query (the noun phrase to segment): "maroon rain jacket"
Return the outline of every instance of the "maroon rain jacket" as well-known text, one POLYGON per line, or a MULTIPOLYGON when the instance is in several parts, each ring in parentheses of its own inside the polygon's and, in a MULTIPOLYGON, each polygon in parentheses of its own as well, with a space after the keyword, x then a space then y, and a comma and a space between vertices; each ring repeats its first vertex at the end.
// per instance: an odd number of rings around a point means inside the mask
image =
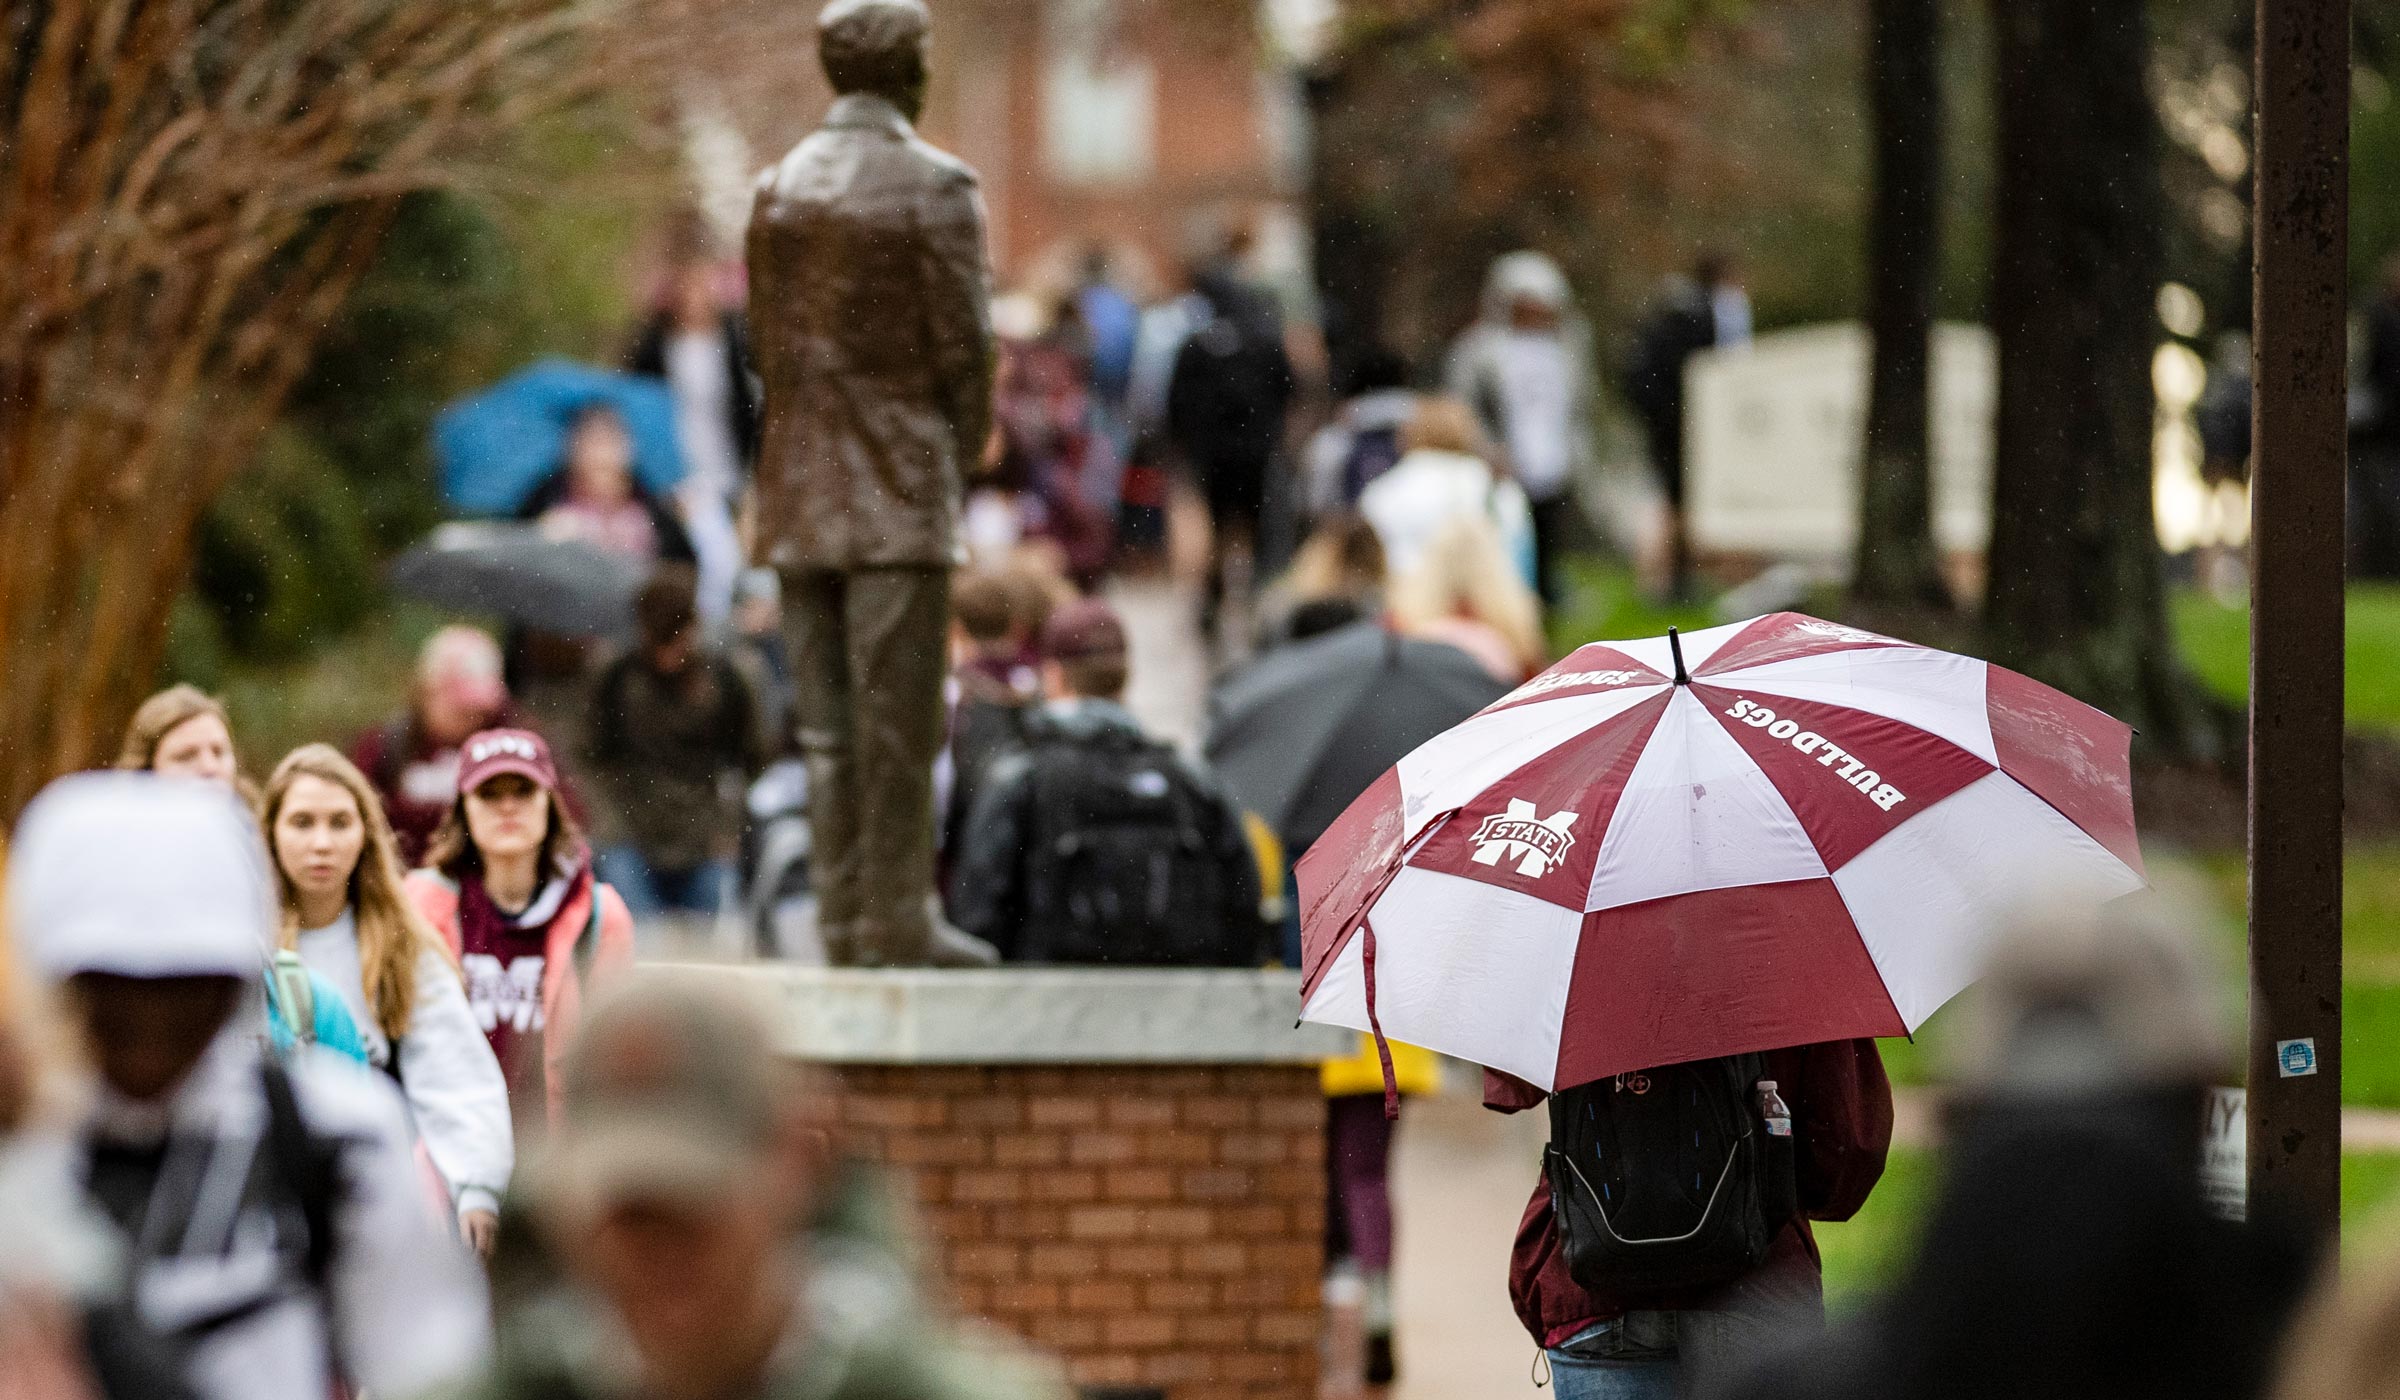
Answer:
MULTIPOLYGON (((1808 1221, 1845 1221, 1862 1205, 1884 1169, 1894 1121, 1890 1086, 1873 1040, 1862 1039, 1767 1051, 1764 1077, 1773 1078, 1794 1119, 1799 1210, 1776 1237, 1756 1269, 1742 1278, 1707 1290, 1640 1296, 1589 1291, 1570 1277, 1546 1180, 1538 1180, 1517 1235, 1510 1266, 1510 1293, 1517 1315, 1539 1345, 1555 1346, 1592 1324, 1635 1310, 1729 1309, 1822 1312, 1821 1261, 1808 1221)), ((1485 1071, 1485 1106, 1506 1113, 1539 1105, 1544 1092, 1510 1076, 1485 1071)))

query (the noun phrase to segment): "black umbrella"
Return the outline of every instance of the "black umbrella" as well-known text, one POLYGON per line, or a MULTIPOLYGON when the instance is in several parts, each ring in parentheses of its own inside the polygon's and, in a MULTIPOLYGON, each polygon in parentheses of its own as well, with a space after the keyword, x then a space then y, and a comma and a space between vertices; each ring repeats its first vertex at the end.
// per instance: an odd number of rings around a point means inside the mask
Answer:
POLYGON ((1500 698, 1508 689, 1462 651, 1441 643, 1401 638, 1376 622, 1362 622, 1269 653, 1225 682, 1214 695, 1206 753, 1212 768, 1236 799, 1272 826, 1295 858, 1361 794, 1407 753, 1500 698))
POLYGON ((534 525, 490 522, 462 522, 443 526, 398 557, 388 573, 392 587, 403 595, 443 607, 568 636, 618 637, 631 629, 633 601, 648 573, 639 561, 576 541, 548 538, 534 525))

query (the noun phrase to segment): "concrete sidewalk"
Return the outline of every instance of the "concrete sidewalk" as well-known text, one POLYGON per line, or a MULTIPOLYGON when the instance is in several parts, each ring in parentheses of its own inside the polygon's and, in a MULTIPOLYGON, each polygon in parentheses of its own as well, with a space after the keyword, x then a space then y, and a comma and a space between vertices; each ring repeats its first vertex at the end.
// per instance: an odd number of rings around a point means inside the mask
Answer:
POLYGON ((1395 1400, 1458 1400, 1462 1397, 1542 1396, 1531 1380, 1537 1349, 1513 1314, 1507 1295, 1508 1261, 1518 1222, 1539 1169, 1548 1116, 1539 1112, 1503 1116, 1486 1110, 1471 1096, 1409 1098, 1399 1125, 1393 1167, 1396 1222, 1395 1298, 1400 1381, 1388 1393, 1395 1400))

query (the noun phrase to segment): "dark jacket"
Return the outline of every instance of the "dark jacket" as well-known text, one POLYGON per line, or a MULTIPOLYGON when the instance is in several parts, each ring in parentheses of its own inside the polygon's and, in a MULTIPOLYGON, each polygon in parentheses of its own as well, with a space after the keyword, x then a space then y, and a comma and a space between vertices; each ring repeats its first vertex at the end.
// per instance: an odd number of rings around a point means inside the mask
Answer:
MULTIPOLYGON (((759 392, 751 367, 746 324, 739 313, 728 311, 721 318, 727 354, 731 402, 729 426, 745 469, 756 459, 759 430, 759 392)), ((625 368, 632 373, 663 379, 668 378, 667 345, 674 319, 664 311, 654 313, 644 320, 625 359, 625 368)))
POLYGON ((595 686, 589 720, 587 759, 607 798, 614 826, 602 840, 631 839, 654 869, 688 872, 733 849, 739 832, 739 811, 723 792, 722 781, 731 772, 746 780, 763 768, 767 758, 755 687, 731 659, 705 647, 681 676, 658 675, 638 650, 619 657, 603 670, 595 686))
MULTIPOLYGON (((1883 1170, 1893 1130, 1891 1089, 1873 1040, 1862 1039, 1767 1051, 1765 1065, 1794 1116, 1799 1207, 1752 1274, 1703 1293, 1651 1296, 1615 1295, 1586 1290, 1569 1275, 1546 1181, 1538 1181, 1520 1225, 1511 1260, 1509 1293, 1521 1321, 1539 1345, 1554 1346, 1589 1325, 1631 1311, 1742 1306, 1746 1309, 1821 1311, 1821 1263, 1808 1220, 1846 1220, 1863 1204, 1883 1170)), ((1540 1103, 1546 1095, 1519 1080, 1487 1070, 1484 1099, 1488 1107, 1511 1113, 1540 1103)))
MULTIPOLYGON (((1252 966, 1264 950, 1265 929, 1260 916, 1261 880, 1257 860, 1237 807, 1210 778, 1146 737, 1128 712, 1113 702, 1084 700, 1067 709, 1039 709, 1026 717, 1027 747, 992 764, 969 820, 954 869, 950 915, 961 928, 993 944, 1005 960, 1054 961, 1032 935, 1049 929, 1065 900, 1080 891, 1049 887, 1056 864, 1042 858, 1050 834, 1088 829, 1088 817, 1053 803, 1056 786, 1043 780, 1046 767, 1069 760, 1074 747, 1104 748, 1139 758, 1144 765, 1171 764, 1199 803, 1193 819, 1201 856, 1218 869, 1219 908, 1175 910, 1176 914, 1212 928, 1252 966)), ((1141 949, 1128 949, 1124 962, 1150 962, 1141 949)))
POLYGON ((1952 1116, 1942 1188, 1927 1214, 1914 1261, 1884 1297, 1805 1346, 1760 1360, 1754 1373, 1717 1393, 1722 1400, 2247 1400, 2268 1392, 2285 1323, 2309 1285, 2310 1261, 2301 1237, 2266 1223, 2239 1225, 2220 1219, 2204 1200, 2198 1169, 2196 1095, 2171 1093, 1966 1107, 1952 1116))
POLYGON ((963 472, 980 458, 992 423, 994 350, 982 203, 975 175, 966 165, 920 140, 899 108, 881 97, 856 93, 837 99, 823 124, 764 176, 758 190, 747 239, 753 356, 763 384, 764 417, 757 471, 757 533, 763 562, 790 570, 952 564, 963 472))

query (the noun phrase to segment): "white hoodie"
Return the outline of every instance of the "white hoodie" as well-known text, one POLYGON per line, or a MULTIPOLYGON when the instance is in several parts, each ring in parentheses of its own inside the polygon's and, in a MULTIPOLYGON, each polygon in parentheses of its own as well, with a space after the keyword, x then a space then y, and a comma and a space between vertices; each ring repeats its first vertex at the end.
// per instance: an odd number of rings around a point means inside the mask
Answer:
POLYGON ((290 1206, 273 1169, 259 1167, 268 1110, 259 1068, 263 1050, 252 1026, 230 1024, 165 1103, 139 1103, 98 1086, 77 1142, 86 1177, 97 1154, 166 1148, 138 1213, 140 1234, 126 1239, 135 1309, 153 1331, 189 1349, 186 1376, 206 1400, 322 1400, 336 1371, 368 1394, 402 1397, 461 1380, 479 1364, 489 1343, 485 1288, 479 1268, 426 1206, 400 1101, 387 1082, 332 1052, 307 1049, 285 1060, 297 1107, 313 1138, 337 1144, 333 1247, 322 1296, 311 1290, 289 1244, 290 1206))
POLYGON ((410 1027, 397 1047, 387 1040, 365 996, 354 911, 346 910, 331 926, 299 932, 298 947, 303 962, 342 994, 359 1025, 371 1067, 389 1072, 397 1055, 397 1077, 419 1137, 450 1190, 457 1212, 496 1211, 514 1166, 513 1130, 505 1077, 469 1005, 461 977, 439 950, 428 948, 419 954, 410 1027))
POLYGON ((1532 556, 1531 510, 1524 490, 1514 481, 1499 477, 1478 457, 1438 449, 1420 448, 1410 452, 1365 490, 1358 507, 1383 546, 1388 576, 1396 578, 1414 569, 1446 526, 1458 518, 1481 516, 1492 523, 1510 560, 1522 566, 1532 556))

